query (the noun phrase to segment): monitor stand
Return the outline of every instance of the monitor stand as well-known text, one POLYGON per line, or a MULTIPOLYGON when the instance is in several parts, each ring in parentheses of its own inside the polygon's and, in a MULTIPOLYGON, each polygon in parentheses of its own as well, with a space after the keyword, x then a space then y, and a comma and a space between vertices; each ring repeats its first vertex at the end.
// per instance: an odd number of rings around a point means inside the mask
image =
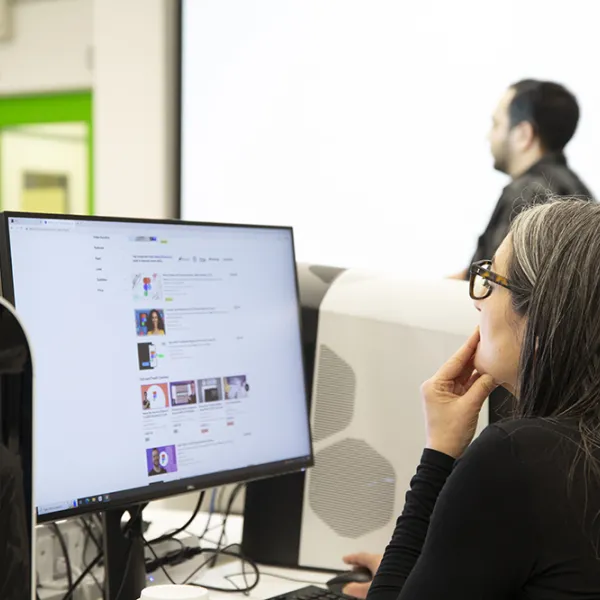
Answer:
POLYGON ((142 591, 146 586, 145 558, 143 541, 142 516, 143 504, 129 508, 109 510, 103 513, 104 537, 104 559, 107 600, 125 599, 130 600, 139 600, 142 591), (122 523, 123 516, 127 511, 131 517, 127 524, 122 523))

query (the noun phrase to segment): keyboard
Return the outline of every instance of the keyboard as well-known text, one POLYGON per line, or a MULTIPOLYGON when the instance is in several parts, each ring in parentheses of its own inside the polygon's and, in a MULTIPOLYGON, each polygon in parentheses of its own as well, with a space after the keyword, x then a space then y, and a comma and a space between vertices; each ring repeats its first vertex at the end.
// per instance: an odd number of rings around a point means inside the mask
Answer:
POLYGON ((349 600, 350 597, 346 595, 333 592, 327 589, 311 585, 277 596, 274 596, 267 600, 349 600))

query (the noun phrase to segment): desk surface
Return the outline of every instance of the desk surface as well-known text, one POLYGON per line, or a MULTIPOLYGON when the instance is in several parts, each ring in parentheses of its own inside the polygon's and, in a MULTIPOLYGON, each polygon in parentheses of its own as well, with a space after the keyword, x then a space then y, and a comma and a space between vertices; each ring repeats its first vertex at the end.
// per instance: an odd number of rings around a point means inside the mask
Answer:
MULTIPOLYGON (((280 568, 258 565, 260 572, 259 584, 246 596, 254 600, 264 600, 312 584, 324 586, 325 582, 332 577, 331 573, 298 569, 280 568)), ((232 558, 213 568, 203 568, 194 577, 193 582, 200 585, 204 584, 217 587, 236 589, 236 585, 243 588, 245 584, 240 560, 232 558)), ((152 523, 146 536, 147 540, 179 527, 190 517, 186 511, 150 507, 144 511, 144 518, 152 523)), ((169 574, 176 583, 183 582, 206 558, 198 558, 168 569, 169 574)), ((232 515, 227 519, 226 534, 226 544, 241 543, 243 520, 242 516, 232 515)), ((210 547, 216 544, 221 531, 222 515, 216 513, 212 518, 208 532, 202 544, 210 547)), ((192 534, 199 535, 204 531, 208 518, 208 513, 200 513, 187 530, 192 534)), ((223 600, 232 598, 232 593, 210 591, 210 600, 223 600)), ((154 574, 155 583, 169 583, 160 570, 154 574)), ((249 584, 253 583, 255 576, 251 568, 246 565, 246 576, 249 584)))

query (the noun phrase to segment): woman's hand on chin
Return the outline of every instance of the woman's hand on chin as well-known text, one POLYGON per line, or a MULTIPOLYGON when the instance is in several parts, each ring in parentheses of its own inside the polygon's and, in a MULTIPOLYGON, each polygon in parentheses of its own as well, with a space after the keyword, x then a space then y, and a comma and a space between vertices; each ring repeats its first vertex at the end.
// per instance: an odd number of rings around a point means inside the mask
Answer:
POLYGON ((460 457, 472 440, 476 430, 480 410, 487 397, 498 386, 490 375, 482 375, 474 368, 474 359, 480 337, 478 328, 467 341, 435 374, 421 386, 421 390, 426 418, 427 448, 433 449, 455 458, 460 457))

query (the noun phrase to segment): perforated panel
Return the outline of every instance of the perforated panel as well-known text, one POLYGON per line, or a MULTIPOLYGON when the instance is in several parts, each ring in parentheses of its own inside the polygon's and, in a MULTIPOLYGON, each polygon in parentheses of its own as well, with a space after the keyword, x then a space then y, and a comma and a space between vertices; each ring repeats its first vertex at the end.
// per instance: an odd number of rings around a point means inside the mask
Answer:
POLYGON ((395 499, 395 472, 392 464, 362 440, 348 438, 334 444, 318 452, 315 457, 315 465, 311 473, 308 495, 311 508, 325 523, 339 535, 348 538, 355 539, 384 526, 392 519, 395 499))
POLYGON ((315 396, 315 412, 313 424, 313 438, 315 442, 319 442, 345 429, 351 422, 354 410, 356 383, 356 377, 352 367, 326 345, 320 345, 319 362, 316 371, 318 375, 315 396))

